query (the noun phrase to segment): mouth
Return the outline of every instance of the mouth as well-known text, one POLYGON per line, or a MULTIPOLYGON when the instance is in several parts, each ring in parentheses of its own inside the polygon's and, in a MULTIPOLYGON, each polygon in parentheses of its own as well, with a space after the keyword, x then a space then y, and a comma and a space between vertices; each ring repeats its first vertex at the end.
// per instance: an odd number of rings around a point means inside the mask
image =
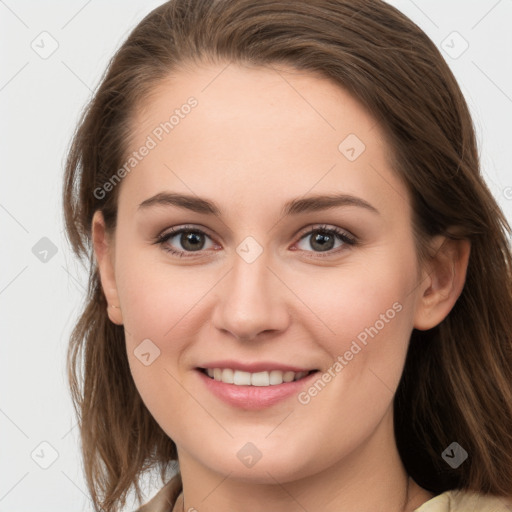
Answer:
MULTIPOLYGON (((276 406, 283 401, 291 399, 316 379, 320 370, 307 370, 303 367, 287 367, 283 364, 280 370, 275 368, 276 364, 272 363, 267 366, 263 362, 250 365, 254 368, 247 368, 248 364, 245 364, 246 369, 256 370, 251 372, 230 367, 235 364, 226 362, 217 362, 211 364, 210 368, 196 367, 196 372, 208 392, 212 394, 229 406, 245 410, 260 411, 269 407, 276 406)), ((243 367, 244 363, 237 363, 238 368, 243 367)))
POLYGON ((196 368, 210 379, 227 384, 232 384, 238 386, 268 387, 277 386, 287 383, 296 382, 301 380, 315 373, 320 372, 317 369, 299 372, 289 371, 274 370, 254 372, 249 372, 228 368, 196 368))

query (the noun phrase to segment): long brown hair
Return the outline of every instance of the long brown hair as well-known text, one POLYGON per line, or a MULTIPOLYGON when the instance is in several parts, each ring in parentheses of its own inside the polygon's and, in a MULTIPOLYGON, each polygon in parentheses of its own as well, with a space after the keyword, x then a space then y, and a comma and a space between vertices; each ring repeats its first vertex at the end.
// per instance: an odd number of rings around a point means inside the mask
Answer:
POLYGON ((247 63, 264 66, 281 63, 323 75, 351 93, 380 122, 392 155, 394 169, 408 187, 413 209, 413 224, 419 262, 427 258, 427 243, 433 235, 455 236, 471 240, 471 253, 464 291, 446 319, 429 331, 413 331, 404 371, 394 401, 396 442, 406 469, 419 485, 436 494, 458 488, 512 497, 512 258, 508 238, 510 226, 482 178, 473 124, 464 98, 453 75, 437 48, 421 29, 392 6, 377 0, 171 0, 152 11, 140 22, 113 57, 94 96, 83 113, 69 149, 64 178, 63 205, 68 238, 77 257, 86 257, 89 274, 88 296, 69 343, 68 372, 74 406, 78 413, 85 473, 94 505, 110 512, 124 505, 132 485, 141 503, 139 480, 144 471, 159 468, 161 479, 177 458, 176 446, 154 420, 138 394, 128 366, 123 327, 110 323, 91 245, 91 222, 95 210, 102 209, 109 233, 115 229, 119 186, 107 194, 96 193, 126 161, 136 108, 171 71, 190 62, 247 63), (468 452, 469 458, 455 470, 442 459, 441 453, 455 440, 468 452))

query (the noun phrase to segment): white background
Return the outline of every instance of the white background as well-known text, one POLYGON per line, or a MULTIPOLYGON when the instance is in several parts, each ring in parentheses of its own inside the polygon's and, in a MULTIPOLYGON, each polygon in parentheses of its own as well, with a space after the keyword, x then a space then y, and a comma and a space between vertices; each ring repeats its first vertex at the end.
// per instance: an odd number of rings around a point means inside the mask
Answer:
MULTIPOLYGON (((0 126, 1 164, 0 211, 1 241, 0 306, 2 311, 0 330, 2 353, 0 360, 1 395, 0 400, 0 512, 91 511, 92 507, 86 491, 78 446, 78 431, 67 385, 65 359, 69 334, 77 317, 86 286, 85 274, 64 240, 61 207, 61 189, 65 153, 79 114, 94 90, 110 58, 131 30, 147 13, 160 4, 161 0, 55 1, 0 0, 0 126), (44 30, 58 42, 57 50, 44 60, 30 46, 44 30), (42 237, 49 237, 58 252, 44 264, 33 254, 32 249, 42 237), (59 455, 46 470, 38 465, 51 462, 52 448, 42 442, 49 443, 59 455)), ((449 35, 456 30, 470 47, 457 59, 441 50, 457 78, 474 117, 486 180, 510 221, 512 217, 512 128, 512 0, 392 0, 393 4, 420 25, 439 47, 452 46, 452 55, 463 47, 459 36, 449 35)), ((148 498, 158 489, 148 483, 145 488, 148 498)), ((127 512, 136 508, 133 501, 127 512)))

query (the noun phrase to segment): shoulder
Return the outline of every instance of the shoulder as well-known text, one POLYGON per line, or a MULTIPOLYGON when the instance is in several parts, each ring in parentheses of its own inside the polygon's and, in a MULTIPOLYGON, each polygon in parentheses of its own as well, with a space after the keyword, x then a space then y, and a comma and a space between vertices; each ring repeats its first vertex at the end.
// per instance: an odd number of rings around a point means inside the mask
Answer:
MULTIPOLYGON (((416 512, 512 512, 512 498, 508 498, 474 492, 467 490, 450 490, 436 496, 413 511, 416 512)), ((181 476, 176 474, 164 487, 163 486, 151 500, 139 508, 134 512, 171 512, 178 496, 182 489, 181 476)))
POLYGON ((171 512, 178 496, 182 489, 181 475, 177 474, 165 485, 161 488, 153 498, 135 511, 136 512, 171 512))
POLYGON ((512 512, 512 498, 508 498, 487 494, 485 494, 463 489, 457 490, 449 490, 431 499, 415 510, 414 512, 512 512))

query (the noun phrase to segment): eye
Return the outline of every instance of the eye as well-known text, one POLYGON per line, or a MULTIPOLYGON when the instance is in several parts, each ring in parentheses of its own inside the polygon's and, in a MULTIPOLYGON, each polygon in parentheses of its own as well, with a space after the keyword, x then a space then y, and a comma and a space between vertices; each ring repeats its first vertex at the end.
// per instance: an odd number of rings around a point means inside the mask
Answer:
MULTIPOLYGON (((161 246, 163 250, 179 257, 194 257, 194 253, 201 253, 205 249, 205 238, 212 240, 209 235, 202 230, 192 226, 183 226, 176 228, 172 228, 165 233, 158 236, 153 243, 161 246), (179 243, 184 250, 177 249, 172 246, 179 243)), ((318 250, 313 251, 316 255, 307 257, 321 257, 330 256, 344 250, 345 246, 353 246, 357 244, 357 239, 351 235, 337 227, 330 227, 326 225, 322 225, 314 228, 303 234, 297 244, 301 243, 313 235, 315 235, 309 243, 309 246, 318 250), (335 251, 333 249, 337 239, 342 244, 335 251), (317 253, 326 253, 325 255, 317 253)), ((304 251, 309 252, 307 248, 299 248, 304 251)))
MULTIPOLYGON (((321 225, 311 229, 302 236, 301 237, 298 243, 305 241, 308 237, 312 237, 309 243, 306 244, 322 253, 328 253, 326 254, 318 254, 312 257, 321 257, 330 256, 344 250, 345 246, 353 246, 357 244, 357 239, 351 235, 337 227, 329 227, 325 225, 321 225), (341 249, 339 245, 336 250, 332 250, 336 241, 337 240, 341 242, 341 249)), ((300 248, 302 250, 306 250, 308 249, 300 248)))
POLYGON ((184 226, 179 228, 172 228, 165 233, 157 237, 154 243, 160 245, 165 251, 180 257, 191 257, 186 253, 202 252, 205 248, 205 237, 209 239, 211 238, 203 231, 192 226, 184 226), (171 244, 172 240, 177 239, 174 244, 178 243, 182 246, 184 250, 174 249, 171 244))

